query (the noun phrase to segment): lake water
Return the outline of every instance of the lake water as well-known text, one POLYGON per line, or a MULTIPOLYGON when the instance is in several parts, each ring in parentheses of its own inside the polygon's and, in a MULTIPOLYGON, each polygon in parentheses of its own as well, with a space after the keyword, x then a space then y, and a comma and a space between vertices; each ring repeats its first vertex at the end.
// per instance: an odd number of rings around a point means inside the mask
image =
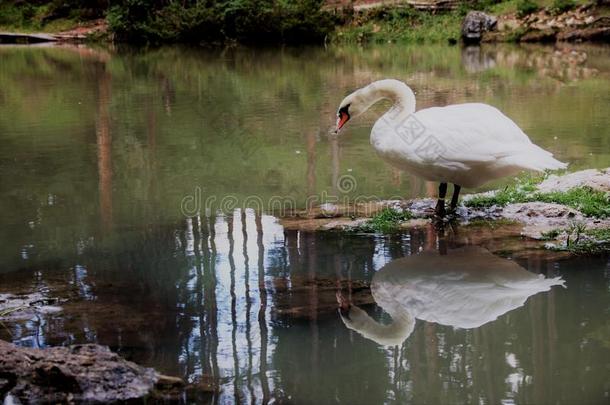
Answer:
POLYGON ((61 305, 62 312, 0 324, 0 338, 33 348, 89 342, 107 345, 130 360, 194 382, 209 377, 220 380, 221 392, 194 398, 206 402, 347 403, 607 403, 610 392, 610 262, 608 257, 560 259, 538 254, 516 254, 505 247, 516 240, 474 240, 454 235, 443 240, 430 229, 386 236, 285 231, 272 212, 336 199, 415 197, 434 193, 434 187, 385 165, 368 145, 369 128, 386 105, 379 105, 355 122, 338 138, 329 135, 339 101, 352 90, 378 78, 393 77, 409 83, 417 93, 419 107, 474 101, 492 103, 512 118, 538 143, 575 169, 610 167, 610 48, 586 46, 545 47, 489 46, 474 48, 387 45, 382 47, 337 49, 207 50, 171 47, 138 51, 67 47, 0 47, 0 293, 39 293, 61 305), (340 312, 336 293, 354 306, 340 312))

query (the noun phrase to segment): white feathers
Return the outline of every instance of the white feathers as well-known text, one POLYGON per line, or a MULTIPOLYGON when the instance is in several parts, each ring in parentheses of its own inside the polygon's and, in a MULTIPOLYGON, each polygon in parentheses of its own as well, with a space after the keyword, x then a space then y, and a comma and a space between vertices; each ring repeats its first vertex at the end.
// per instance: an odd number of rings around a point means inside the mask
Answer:
POLYGON ((415 101, 413 93, 404 83, 394 80, 382 80, 371 84, 347 97, 349 108, 360 113, 380 99, 391 99, 394 106, 376 122, 371 133, 371 143, 380 156, 394 166, 413 173, 427 180, 457 184, 466 187, 477 187, 491 180, 515 174, 522 170, 532 170, 539 171, 561 169, 568 166, 554 158, 551 153, 532 143, 528 137, 515 123, 494 107, 479 103, 460 104, 425 109, 415 112, 415 101))
POLYGON ((416 319, 461 328, 476 328, 495 320, 500 316, 523 305, 530 296, 549 290, 554 286, 564 286, 564 281, 560 277, 546 278, 542 275, 529 272, 513 261, 496 256, 483 248, 471 246, 447 251, 445 255, 429 251, 395 260, 387 264, 374 275, 371 286, 372 293, 376 303, 392 317, 392 323, 384 325, 377 322, 360 309, 351 307, 348 318, 342 317, 347 327, 382 345, 399 345, 412 333, 416 319))

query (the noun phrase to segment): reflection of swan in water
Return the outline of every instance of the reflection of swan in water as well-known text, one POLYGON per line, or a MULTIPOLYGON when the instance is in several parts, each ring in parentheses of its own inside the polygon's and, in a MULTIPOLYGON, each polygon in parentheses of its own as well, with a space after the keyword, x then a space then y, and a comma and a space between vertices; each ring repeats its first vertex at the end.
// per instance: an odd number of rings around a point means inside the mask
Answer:
POLYGON ((565 285, 561 277, 549 278, 529 272, 511 260, 498 257, 480 247, 467 247, 448 251, 448 255, 440 255, 436 252, 427 252, 391 261, 374 275, 371 286, 373 298, 392 318, 392 323, 385 325, 379 323, 358 307, 349 305, 339 293, 338 298, 341 305, 341 318, 347 327, 380 344, 390 346, 399 345, 412 333, 416 318, 431 322, 462 328, 475 328, 492 321, 504 314, 523 305, 529 296, 548 290, 555 285, 565 285))

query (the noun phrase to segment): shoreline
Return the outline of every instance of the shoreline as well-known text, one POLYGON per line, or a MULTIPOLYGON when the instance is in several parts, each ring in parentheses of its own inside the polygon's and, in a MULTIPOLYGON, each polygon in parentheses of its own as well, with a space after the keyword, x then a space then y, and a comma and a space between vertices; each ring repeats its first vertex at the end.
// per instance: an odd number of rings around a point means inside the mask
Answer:
POLYGON ((403 5, 383 5, 373 8, 352 10, 343 26, 338 26, 332 36, 331 41, 337 43, 433 43, 445 42, 453 45, 462 42, 465 46, 471 43, 571 43, 578 42, 607 43, 610 39, 610 6, 591 3, 577 5, 562 11, 556 10, 551 6, 532 9, 525 13, 520 12, 515 2, 498 3, 494 6, 468 9, 468 13, 460 8, 434 14, 403 5), (465 37, 466 22, 471 13, 481 13, 492 22, 488 27, 480 26, 481 22, 475 21, 474 28, 478 31, 474 42, 465 37))
MULTIPOLYGON (((456 7, 438 12, 434 9, 425 9, 409 3, 397 2, 379 2, 355 5, 351 8, 346 6, 326 6, 322 8, 327 14, 335 19, 334 27, 325 37, 324 44, 331 43, 336 45, 380 43, 418 44, 444 43, 468 45, 472 43, 464 34, 467 16, 476 10, 490 17, 493 21, 493 27, 481 28, 475 43, 572 43, 579 42, 607 44, 610 39, 610 5, 590 3, 576 5, 560 12, 549 6, 530 10, 526 14, 515 10, 515 0, 488 7, 474 8, 462 9, 456 7)), ((50 30, 9 29, 10 25, 0 26, 0 44, 6 43, 33 44, 44 42, 59 42, 80 43, 84 42, 115 43, 114 34, 106 17, 89 20, 73 21, 68 29, 50 30)), ((193 40, 193 42, 205 46, 219 43, 193 40)), ((222 43, 229 44, 240 43, 227 37, 222 43)), ((180 40, 159 42, 181 44, 186 42, 180 40)), ((122 43, 143 44, 139 39, 122 43)))
POLYGON ((374 234, 386 234, 433 226, 443 235, 443 230, 462 225, 467 233, 469 227, 484 225, 493 228, 498 224, 507 226, 506 236, 523 238, 525 245, 531 245, 525 241, 532 242, 535 248, 572 255, 594 255, 610 251, 610 168, 597 170, 592 169, 559 175, 552 175, 534 184, 531 180, 521 181, 509 188, 464 196, 455 214, 439 222, 433 215, 436 202, 435 198, 421 198, 401 201, 388 200, 347 205, 335 204, 325 204, 305 210, 297 211, 280 218, 280 223, 286 230, 351 232, 374 234))

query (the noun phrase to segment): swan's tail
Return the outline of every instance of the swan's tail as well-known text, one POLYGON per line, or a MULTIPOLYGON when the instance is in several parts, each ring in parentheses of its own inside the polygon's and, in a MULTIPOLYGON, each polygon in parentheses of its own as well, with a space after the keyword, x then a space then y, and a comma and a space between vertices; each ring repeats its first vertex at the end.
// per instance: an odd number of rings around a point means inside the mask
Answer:
POLYGON ((554 158, 552 154, 532 143, 529 148, 521 153, 507 156, 501 159, 502 164, 509 166, 515 166, 522 169, 538 171, 565 169, 568 165, 554 158))

